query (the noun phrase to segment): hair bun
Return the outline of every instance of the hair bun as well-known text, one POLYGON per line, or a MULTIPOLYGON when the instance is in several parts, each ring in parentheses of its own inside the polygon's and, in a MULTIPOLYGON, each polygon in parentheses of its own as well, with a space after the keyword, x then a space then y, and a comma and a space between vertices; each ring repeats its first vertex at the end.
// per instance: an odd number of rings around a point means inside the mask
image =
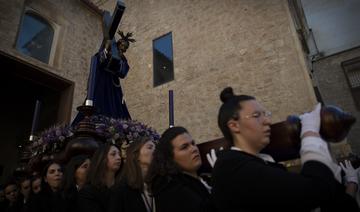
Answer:
POLYGON ((220 97, 221 101, 224 103, 226 102, 233 97, 234 97, 234 93, 232 87, 227 87, 221 92, 220 97))

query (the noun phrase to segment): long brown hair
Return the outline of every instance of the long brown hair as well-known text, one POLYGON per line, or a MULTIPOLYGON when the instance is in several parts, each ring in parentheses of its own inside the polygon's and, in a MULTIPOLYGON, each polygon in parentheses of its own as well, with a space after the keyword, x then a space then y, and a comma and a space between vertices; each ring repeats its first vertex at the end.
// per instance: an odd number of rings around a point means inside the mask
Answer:
MULTIPOLYGON (((116 147, 120 152, 120 148, 116 145, 111 143, 108 143, 104 145, 99 147, 99 148, 94 154, 91 159, 91 163, 87 178, 88 183, 94 186, 99 189, 107 188, 106 185, 105 179, 105 175, 107 171, 107 161, 108 163, 107 155, 111 147, 112 146, 116 147)), ((119 174, 122 168, 123 160, 120 167, 120 168, 115 175, 115 177, 119 174)))
POLYGON ((125 180, 126 182, 131 188, 136 189, 143 190, 144 188, 144 177, 146 177, 142 175, 142 171, 139 162, 140 151, 143 146, 149 141, 151 141, 150 137, 146 137, 141 137, 131 143, 128 147, 126 151, 126 161, 124 165, 124 170, 122 174, 121 179, 125 180))

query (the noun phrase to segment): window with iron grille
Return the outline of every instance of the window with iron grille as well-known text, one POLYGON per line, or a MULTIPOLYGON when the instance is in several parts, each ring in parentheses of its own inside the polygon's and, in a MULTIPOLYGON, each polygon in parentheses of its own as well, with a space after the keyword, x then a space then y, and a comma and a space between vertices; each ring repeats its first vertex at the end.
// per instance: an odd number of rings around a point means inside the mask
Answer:
POLYGON ((341 65, 343 69, 348 83, 351 90, 352 95, 356 105, 357 109, 360 110, 360 57, 359 57, 346 61, 342 62, 341 65))

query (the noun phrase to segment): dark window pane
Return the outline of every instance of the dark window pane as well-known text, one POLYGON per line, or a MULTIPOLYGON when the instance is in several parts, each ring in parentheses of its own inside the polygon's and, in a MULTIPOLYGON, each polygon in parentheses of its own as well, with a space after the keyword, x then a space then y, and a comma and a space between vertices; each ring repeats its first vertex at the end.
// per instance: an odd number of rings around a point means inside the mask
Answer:
POLYGON ((53 28, 43 19, 34 14, 30 13, 26 13, 24 16, 21 27, 17 42, 16 48, 24 54, 28 55, 41 61, 48 64, 54 33, 53 28))
POLYGON ((153 41, 153 53, 154 73, 153 75, 154 79, 154 87, 165 83, 174 80, 173 61, 172 36, 171 32, 167 34, 158 38, 153 41))

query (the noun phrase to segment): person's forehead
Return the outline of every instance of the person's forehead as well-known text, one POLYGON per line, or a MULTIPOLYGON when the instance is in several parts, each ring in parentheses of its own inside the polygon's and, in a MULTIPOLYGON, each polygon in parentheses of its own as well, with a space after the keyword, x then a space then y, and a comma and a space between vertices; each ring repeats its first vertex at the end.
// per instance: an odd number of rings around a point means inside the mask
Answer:
POLYGON ((54 163, 49 166, 49 170, 54 169, 60 169, 61 168, 59 164, 55 163, 54 163))
POLYGON ((241 111, 248 112, 263 111, 264 109, 264 108, 260 103, 255 100, 248 100, 250 101, 245 101, 241 103, 240 103, 242 108, 241 111))
POLYGON ((185 143, 191 142, 192 140, 192 139, 191 135, 187 133, 182 133, 184 134, 181 134, 177 136, 173 139, 173 142, 172 142, 174 146, 179 146, 185 143))
POLYGON ((25 180, 20 184, 24 186, 25 185, 29 185, 30 184, 30 180, 26 179, 28 180, 25 180))
POLYGON ((5 187, 5 192, 11 191, 15 189, 16 189, 16 185, 12 184, 5 187))
POLYGON ((109 154, 111 152, 116 152, 120 150, 116 147, 114 146, 113 146, 111 146, 109 150, 109 154))
POLYGON ((41 178, 38 178, 32 182, 34 183, 32 184, 41 183, 41 178))

